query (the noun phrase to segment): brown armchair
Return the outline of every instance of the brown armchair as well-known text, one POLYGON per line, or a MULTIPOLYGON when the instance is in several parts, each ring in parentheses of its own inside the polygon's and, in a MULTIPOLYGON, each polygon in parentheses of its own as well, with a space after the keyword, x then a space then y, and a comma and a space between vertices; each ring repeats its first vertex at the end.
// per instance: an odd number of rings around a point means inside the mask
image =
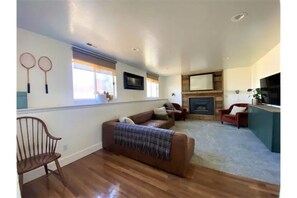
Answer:
POLYGON ((167 111, 171 111, 174 112, 175 118, 175 120, 185 120, 186 116, 187 110, 178 104, 177 103, 173 103, 167 102, 169 103, 165 103, 164 106, 165 107, 167 111))
POLYGON ((250 104, 244 103, 237 103, 230 106, 229 109, 224 109, 218 110, 219 112, 221 123, 225 122, 230 123, 236 125, 239 129, 241 125, 242 126, 248 126, 248 105, 250 104), (241 107, 245 107, 245 110, 242 112, 238 112, 234 115, 230 114, 234 106, 241 107))

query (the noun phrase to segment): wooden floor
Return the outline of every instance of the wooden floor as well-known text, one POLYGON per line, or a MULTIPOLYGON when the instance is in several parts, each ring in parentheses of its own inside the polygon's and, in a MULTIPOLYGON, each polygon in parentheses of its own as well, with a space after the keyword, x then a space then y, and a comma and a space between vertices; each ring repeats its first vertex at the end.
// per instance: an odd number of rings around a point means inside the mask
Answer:
POLYGON ((203 167, 191 165, 187 178, 182 178, 151 167, 120 155, 115 155, 105 151, 100 150, 68 165, 62 168, 68 184, 66 187, 61 183, 58 176, 51 174, 48 177, 44 176, 25 184, 23 191, 23 197, 33 198, 36 197, 62 197, 99 198, 142 197, 180 197, 193 197, 197 198, 210 197, 246 197, 250 198, 263 197, 278 197, 279 191, 279 186, 261 182, 228 174, 203 167))

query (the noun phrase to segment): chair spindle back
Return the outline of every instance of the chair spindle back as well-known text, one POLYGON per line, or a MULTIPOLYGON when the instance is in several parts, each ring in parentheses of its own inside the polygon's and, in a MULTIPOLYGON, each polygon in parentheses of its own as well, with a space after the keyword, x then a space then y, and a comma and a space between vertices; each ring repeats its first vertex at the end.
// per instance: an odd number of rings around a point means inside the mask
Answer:
POLYGON ((46 154, 51 154, 55 153, 56 148, 57 144, 57 141, 62 138, 53 138, 49 133, 45 123, 38 118, 32 117, 25 116, 27 117, 21 117, 17 118, 17 160, 22 161, 29 158, 33 158, 35 156, 46 154))

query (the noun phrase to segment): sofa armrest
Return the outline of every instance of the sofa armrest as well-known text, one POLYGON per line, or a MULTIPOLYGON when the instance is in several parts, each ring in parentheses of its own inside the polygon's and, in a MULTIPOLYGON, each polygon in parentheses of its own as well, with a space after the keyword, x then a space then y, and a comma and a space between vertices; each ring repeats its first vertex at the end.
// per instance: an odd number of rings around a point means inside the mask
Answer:
POLYGON ((228 109, 219 109, 218 111, 220 115, 227 114, 231 113, 230 112, 230 110, 228 109))
POLYGON ((103 148, 109 151, 113 151, 112 150, 114 143, 114 130, 115 126, 118 122, 114 120, 112 121, 108 121, 103 123, 102 126, 102 144, 103 148))
POLYGON ((249 117, 248 116, 248 112, 240 112, 236 113, 236 119, 239 120, 245 118, 249 117))
POLYGON ((194 151, 195 140, 193 138, 189 137, 185 134, 181 132, 175 132, 175 133, 172 140, 172 145, 171 156, 172 156, 171 160, 173 160, 176 167, 176 170, 180 170, 179 171, 183 170, 183 172, 180 172, 180 175, 186 176, 185 175, 189 165, 189 162, 193 155, 194 151))
POLYGON ((174 111, 170 110, 166 110, 167 114, 169 118, 173 118, 174 120, 175 117, 175 115, 174 111))

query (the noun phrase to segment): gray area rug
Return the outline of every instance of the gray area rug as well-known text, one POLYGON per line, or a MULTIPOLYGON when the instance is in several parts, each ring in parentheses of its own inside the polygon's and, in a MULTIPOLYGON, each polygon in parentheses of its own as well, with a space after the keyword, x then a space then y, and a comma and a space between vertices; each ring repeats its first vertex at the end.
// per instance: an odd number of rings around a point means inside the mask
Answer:
POLYGON ((191 163, 203 166, 232 174, 250 178, 274 184, 280 185, 280 154, 269 151, 261 141, 254 135, 252 131, 247 128, 242 128, 238 129, 235 125, 222 124, 216 121, 186 120, 188 121, 176 121, 174 126, 170 129, 177 131, 183 132, 195 139, 195 146, 194 155, 191 161, 191 163))

